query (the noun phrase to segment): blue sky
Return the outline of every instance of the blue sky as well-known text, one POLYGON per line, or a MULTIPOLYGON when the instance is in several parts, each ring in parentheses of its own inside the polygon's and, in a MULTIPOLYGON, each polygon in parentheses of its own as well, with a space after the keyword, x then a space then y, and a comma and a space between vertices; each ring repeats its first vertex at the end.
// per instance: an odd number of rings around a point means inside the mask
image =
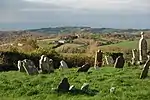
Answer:
POLYGON ((20 29, 39 28, 45 27, 66 26, 89 26, 94 27, 125 28, 150 28, 150 1, 148 0, 0 0, 0 30, 20 29))

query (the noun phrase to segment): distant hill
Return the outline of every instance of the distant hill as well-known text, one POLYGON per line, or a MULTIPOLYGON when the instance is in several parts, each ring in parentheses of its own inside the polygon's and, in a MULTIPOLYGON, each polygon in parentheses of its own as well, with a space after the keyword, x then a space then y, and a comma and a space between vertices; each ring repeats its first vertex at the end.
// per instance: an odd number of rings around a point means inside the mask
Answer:
POLYGON ((141 31, 150 31, 150 29, 121 29, 107 28, 98 28, 84 27, 57 27, 53 28, 49 27, 50 28, 44 28, 36 29, 26 30, 32 32, 47 33, 55 34, 60 33, 71 33, 84 32, 99 33, 133 33, 141 31))

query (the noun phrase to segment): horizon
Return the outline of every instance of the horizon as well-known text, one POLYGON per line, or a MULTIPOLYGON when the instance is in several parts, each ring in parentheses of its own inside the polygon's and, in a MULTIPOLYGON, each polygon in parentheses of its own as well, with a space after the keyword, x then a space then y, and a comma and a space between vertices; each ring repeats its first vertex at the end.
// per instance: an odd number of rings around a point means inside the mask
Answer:
POLYGON ((15 30, 32 29, 36 29, 48 27, 65 26, 81 26, 100 27, 108 28, 125 29, 150 29, 150 20, 149 22, 150 14, 150 1, 148 0, 14 0, 16 1, 8 0, 0 0, 0 14, 1 12, 0 21, 0 30, 15 30))

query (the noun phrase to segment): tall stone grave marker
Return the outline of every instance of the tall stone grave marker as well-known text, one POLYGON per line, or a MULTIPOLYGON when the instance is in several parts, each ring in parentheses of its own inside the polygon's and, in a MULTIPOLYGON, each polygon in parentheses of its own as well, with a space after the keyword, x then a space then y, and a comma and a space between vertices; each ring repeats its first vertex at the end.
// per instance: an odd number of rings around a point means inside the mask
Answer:
POLYGON ((144 32, 141 32, 141 39, 139 41, 139 58, 140 62, 143 62, 141 63, 146 62, 147 58, 147 42, 145 38, 144 37, 144 32))

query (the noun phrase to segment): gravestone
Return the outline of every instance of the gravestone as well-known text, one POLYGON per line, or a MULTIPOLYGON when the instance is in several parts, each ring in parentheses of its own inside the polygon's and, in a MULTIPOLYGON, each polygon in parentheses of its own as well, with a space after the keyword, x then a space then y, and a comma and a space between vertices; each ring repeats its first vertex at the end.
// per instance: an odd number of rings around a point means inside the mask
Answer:
POLYGON ((113 65, 116 61, 116 60, 118 57, 123 55, 123 53, 113 53, 109 55, 111 56, 113 60, 113 65))
POLYGON ((81 90, 86 92, 87 90, 88 92, 89 84, 90 83, 85 83, 81 86, 81 90))
POLYGON ((102 62, 103 54, 101 50, 98 50, 95 55, 95 62, 94 66, 95 68, 96 69, 102 66, 103 60, 102 62))
POLYGON ((26 59, 21 62, 23 62, 23 66, 25 70, 28 75, 33 75, 38 74, 38 71, 34 64, 31 60, 26 59))
POLYGON ((141 32, 141 39, 139 41, 139 58, 140 62, 144 63, 145 61, 146 63, 147 57, 147 42, 144 36, 144 32, 141 32))
POLYGON ((39 67, 42 71, 44 61, 44 57, 47 57, 44 55, 42 55, 39 61, 39 67))
POLYGON ((142 72, 140 76, 140 79, 143 79, 147 77, 150 64, 150 56, 148 56, 148 59, 144 65, 142 72))
POLYGON ((89 70, 90 66, 87 62, 86 64, 85 64, 81 67, 79 68, 77 72, 87 72, 89 70))
POLYGON ((64 78, 60 83, 58 87, 58 91, 62 91, 63 92, 64 91, 65 92, 69 91, 70 85, 67 78, 64 78))
POLYGON ((60 68, 64 69, 68 68, 68 66, 66 62, 62 60, 61 62, 60 60, 60 65, 61 63, 60 68))
POLYGON ((109 65, 113 64, 113 60, 111 56, 105 56, 105 60, 107 65, 109 65))
POLYGON ((133 49, 132 52, 132 63, 131 61, 132 65, 136 65, 136 64, 138 61, 138 51, 135 49, 133 49))
POLYGON ((39 61, 39 67, 42 71, 43 74, 54 72, 53 64, 53 60, 48 58, 49 57, 45 57, 47 56, 42 55, 40 60, 39 61))
POLYGON ((17 64, 19 71, 20 72, 26 72, 23 66, 23 61, 20 61, 19 59, 18 64, 18 66, 17 64))
POLYGON ((73 91, 76 90, 74 85, 72 85, 69 87, 69 91, 73 91))
POLYGON ((121 56, 119 56, 116 60, 115 65, 114 63, 114 68, 123 68, 124 66, 125 61, 123 55, 121 56))

